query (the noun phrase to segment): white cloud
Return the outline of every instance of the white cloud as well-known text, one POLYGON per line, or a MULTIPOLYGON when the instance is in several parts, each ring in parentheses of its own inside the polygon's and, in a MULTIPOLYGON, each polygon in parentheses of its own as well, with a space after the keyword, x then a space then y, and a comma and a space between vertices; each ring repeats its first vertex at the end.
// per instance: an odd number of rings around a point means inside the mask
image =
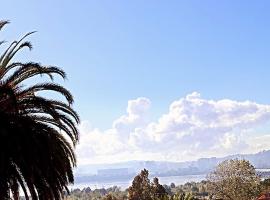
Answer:
POLYGON ((142 97, 132 100, 128 101, 127 112, 127 114, 120 117, 113 122, 112 131, 116 132, 122 136, 120 137, 124 137, 126 138, 128 137, 130 132, 134 130, 135 128, 144 127, 148 122, 148 111, 151 105, 151 103, 149 99, 142 97))
MULTIPOLYGON (((194 159, 199 157, 220 156, 232 153, 239 153, 252 150, 250 142, 251 139, 245 137, 245 130, 254 130, 259 126, 263 125, 270 120, 270 105, 263 105, 248 101, 241 102, 225 99, 218 101, 203 99, 197 91, 185 97, 173 102, 169 107, 168 113, 164 114, 155 122, 149 121, 148 115, 151 104, 150 100, 143 97, 133 100, 128 101, 127 113, 114 121, 111 129, 101 131, 88 125, 84 122, 80 127, 81 133, 81 138, 80 143, 77 149, 79 162, 115 162, 123 160, 131 160, 135 159, 148 160, 187 160, 194 159)), ((264 146, 263 140, 257 139, 262 145, 258 145, 253 149, 262 150, 264 146)), ((253 137, 257 137, 255 133, 253 137)))

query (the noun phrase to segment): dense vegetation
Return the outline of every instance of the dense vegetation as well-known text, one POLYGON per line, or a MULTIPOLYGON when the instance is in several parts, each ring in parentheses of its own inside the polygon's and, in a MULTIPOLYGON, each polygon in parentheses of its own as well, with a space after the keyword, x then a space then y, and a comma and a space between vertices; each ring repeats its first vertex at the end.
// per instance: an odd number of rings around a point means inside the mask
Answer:
POLYGON ((239 200, 256 199, 261 192, 260 184, 261 185, 260 179, 256 173, 255 169, 248 161, 244 160, 240 160, 234 159, 236 160, 227 160, 219 164, 213 172, 208 175, 209 184, 209 188, 212 194, 219 198, 226 200, 235 200, 235 199, 239 200))
MULTIPOLYGON (((157 194, 161 196, 155 196, 154 198, 155 192, 150 192, 144 195, 149 197, 149 200, 156 199, 180 200, 203 199, 207 197, 208 195, 208 182, 206 181, 202 181, 197 183, 193 182, 183 184, 185 185, 180 185, 176 186, 173 182, 169 185, 162 185, 162 186, 165 190, 166 195, 162 194, 163 195, 157 194), (151 196, 152 193, 152 198, 151 196)), ((122 191, 119 187, 115 186, 110 188, 104 189, 105 188, 100 189, 96 189, 92 190, 88 187, 81 190, 79 189, 72 190, 70 195, 69 195, 67 199, 70 200, 99 200, 97 199, 108 200, 112 199, 115 200, 123 200, 130 199, 132 198, 128 198, 129 194, 129 189, 122 191)), ((149 191, 149 187, 147 190, 149 191)), ((135 198, 138 199, 140 198, 135 198)))
POLYGON ((81 190, 77 189, 73 190, 67 197, 68 200, 143 200, 190 200, 203 199, 244 200, 249 200, 256 199, 259 195, 270 191, 270 179, 266 179, 261 181, 254 168, 247 160, 228 160, 221 163, 217 166, 215 170, 208 175, 207 180, 196 183, 197 182, 190 182, 176 186, 173 182, 169 185, 160 185, 158 179, 155 177, 151 183, 148 177, 148 171, 144 169, 134 179, 131 186, 127 189, 123 191, 118 187, 116 186, 106 189, 98 189, 92 190, 88 187, 81 190))
POLYGON ((160 185, 158 179, 159 178, 154 178, 151 183, 148 177, 148 171, 144 169, 140 174, 135 177, 133 181, 131 186, 127 189, 123 191, 119 187, 115 186, 110 188, 104 189, 105 188, 99 189, 91 190, 91 188, 78 189, 72 190, 70 195, 66 198, 69 200, 96 200, 100 199, 105 200, 145 200, 156 200, 160 199, 165 200, 189 200, 201 198, 204 198, 208 196, 208 181, 203 181, 199 183, 192 182, 177 186, 173 182, 169 185, 160 185))
MULTIPOLYGON (((78 132, 76 126, 79 121, 79 117, 72 108, 73 98, 70 92, 64 87, 53 82, 54 75, 58 75, 63 78, 67 77, 64 71, 54 66, 45 66, 35 62, 26 62, 14 61, 15 55, 25 48, 32 49, 32 44, 24 39, 33 33, 32 31, 17 41, 13 41, 3 52, 0 56, 0 101, 1 105, 0 110, 0 198, 4 200, 12 198, 16 200, 19 199, 19 188, 21 188, 26 199, 30 199, 53 200, 63 199, 63 190, 66 190, 68 184, 73 182, 73 168, 76 163, 74 152, 74 147, 78 140, 78 132), (62 96, 64 101, 56 99, 49 99, 47 93, 51 91, 62 96), (39 75, 49 76, 50 80, 42 83, 39 75), (33 78, 38 76, 36 84, 32 84, 33 78)), ((0 30, 9 22, 5 21, 0 21, 0 30)), ((5 41, 0 41, 0 45, 4 45, 5 41)))

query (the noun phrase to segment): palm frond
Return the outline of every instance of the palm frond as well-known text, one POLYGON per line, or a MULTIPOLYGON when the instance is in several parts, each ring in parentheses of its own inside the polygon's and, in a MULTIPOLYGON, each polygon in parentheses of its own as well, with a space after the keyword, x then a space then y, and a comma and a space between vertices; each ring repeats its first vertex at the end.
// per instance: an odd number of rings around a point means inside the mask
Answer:
MULTIPOLYGON (((68 191, 67 185, 74 182, 73 169, 76 165, 76 158, 74 149, 79 139, 79 134, 77 126, 80 120, 78 115, 71 106, 73 102, 73 95, 64 87, 52 82, 55 75, 59 75, 65 79, 66 75, 64 71, 57 67, 53 66, 45 66, 39 63, 33 62, 24 63, 20 62, 12 62, 15 55, 22 49, 27 48, 31 50, 33 45, 24 39, 35 32, 30 32, 25 35, 18 41, 13 41, 0 56, 0 163, 0 195, 1 199, 18 199, 19 188, 22 188, 26 200, 32 199, 33 200, 43 199, 50 200, 59 200, 63 198, 63 190, 68 191), (28 80, 33 77, 41 76, 45 75, 50 78, 49 82, 42 82, 40 78, 38 83, 31 85, 22 85, 28 80), (65 101, 50 99, 40 93, 45 91, 57 93, 60 96, 64 97, 65 101)), ((7 21, 0 21, 0 30, 9 22, 7 21)))
POLYGON ((6 25, 10 22, 7 20, 0 20, 0 30, 6 25))

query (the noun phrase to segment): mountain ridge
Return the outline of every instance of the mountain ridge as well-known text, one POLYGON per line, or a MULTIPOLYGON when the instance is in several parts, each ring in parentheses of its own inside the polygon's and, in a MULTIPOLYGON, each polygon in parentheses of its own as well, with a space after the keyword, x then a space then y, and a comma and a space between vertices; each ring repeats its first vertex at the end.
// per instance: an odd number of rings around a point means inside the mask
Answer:
POLYGON ((174 175, 198 174, 207 173, 212 170, 221 162, 228 159, 245 159, 250 161, 252 165, 256 168, 260 168, 265 169, 270 168, 270 162, 269 164, 270 154, 270 150, 265 150, 257 153, 249 154, 240 154, 230 155, 223 157, 218 157, 200 158, 196 160, 192 161, 182 161, 177 162, 169 161, 155 161, 133 160, 129 161, 112 163, 108 164, 93 164, 83 165, 78 167, 75 172, 76 176, 90 175, 94 175, 98 174, 98 170, 109 169, 118 169, 125 168, 129 169, 129 172, 133 174, 138 172, 144 168, 148 169, 151 174, 160 175, 174 175))

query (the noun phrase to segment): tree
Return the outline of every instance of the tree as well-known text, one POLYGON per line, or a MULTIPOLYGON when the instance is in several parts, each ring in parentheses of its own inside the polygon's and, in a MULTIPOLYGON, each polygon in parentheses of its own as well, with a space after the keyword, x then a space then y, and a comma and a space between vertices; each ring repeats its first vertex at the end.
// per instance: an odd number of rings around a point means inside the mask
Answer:
MULTIPOLYGON (((15 55, 25 48, 32 49, 32 44, 24 39, 34 32, 29 32, 22 39, 12 42, 0 57, 0 152, 0 195, 1 199, 10 199, 11 195, 15 200, 19 198, 19 188, 21 187, 26 199, 30 198, 34 200, 40 199, 55 200, 61 199, 64 190, 68 190, 67 185, 73 182, 73 172, 72 170, 76 163, 74 152, 74 148, 78 140, 78 131, 75 124, 79 123, 79 116, 72 108, 73 98, 70 92, 62 86, 51 81, 29 85, 29 79, 35 78, 39 75, 47 75, 52 81, 55 74, 65 79, 66 75, 64 71, 54 66, 44 66, 38 63, 32 62, 25 63, 17 61, 13 61, 15 55), (63 102, 57 99, 49 99, 47 93, 51 91, 57 93, 64 97, 65 101, 63 102)), ((0 21, 0 30, 9 22, 7 21, 0 21)), ((0 45, 4 44, 3 40, 0 45)))
POLYGON ((118 200, 116 197, 111 194, 107 194, 106 196, 101 199, 103 200, 118 200))
POLYGON ((171 188, 175 188, 175 186, 176 188, 175 183, 171 183, 170 186, 171 188))
POLYGON ((159 182, 158 178, 155 177, 153 180, 153 183, 151 185, 151 192, 152 196, 154 199, 158 199, 162 198, 168 194, 166 190, 163 186, 159 184, 159 182))
POLYGON ((270 179, 264 179, 264 180, 260 182, 260 191, 263 195, 263 193, 268 193, 270 190, 270 179))
POLYGON ((174 200, 196 200, 196 199, 192 194, 188 193, 183 193, 179 194, 175 194, 174 197, 173 195, 171 199, 174 200))
POLYGON ((151 190, 150 181, 148 177, 149 173, 148 170, 145 169, 141 171, 139 175, 135 176, 133 181, 132 182, 132 187, 131 185, 128 189, 128 199, 131 200, 150 200, 151 198, 151 190))
POLYGON ((153 183, 151 183, 148 177, 149 173, 148 170, 145 169, 141 171, 141 172, 139 175, 135 176, 131 186, 128 189, 128 199, 131 200, 152 200, 161 199, 167 195, 167 193, 165 189, 162 185, 159 184, 158 178, 155 177, 153 180, 153 183))
POLYGON ((225 200, 236 200, 234 199, 240 200, 253 199, 257 197, 259 193, 259 186, 260 180, 256 173, 255 169, 248 161, 244 160, 233 159, 235 160, 227 160, 219 164, 213 172, 208 175, 209 185, 209 189, 216 197, 221 198, 225 200))

